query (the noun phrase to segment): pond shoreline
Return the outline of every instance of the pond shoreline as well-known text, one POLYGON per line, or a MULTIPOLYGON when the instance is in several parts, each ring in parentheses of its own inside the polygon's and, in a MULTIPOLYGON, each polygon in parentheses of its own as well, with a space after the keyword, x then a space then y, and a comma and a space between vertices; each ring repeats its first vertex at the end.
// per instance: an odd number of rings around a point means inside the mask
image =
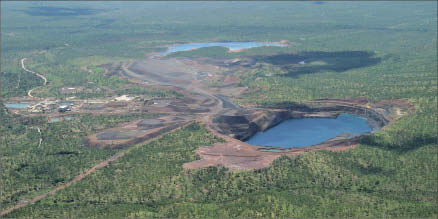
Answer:
POLYGON ((371 133, 372 129, 368 124, 367 118, 357 115, 349 113, 341 113, 332 117, 296 118, 285 120, 270 128, 262 132, 258 132, 244 142, 254 145, 271 147, 294 148, 311 146, 320 144, 334 138, 340 137, 349 139, 361 135, 371 133))

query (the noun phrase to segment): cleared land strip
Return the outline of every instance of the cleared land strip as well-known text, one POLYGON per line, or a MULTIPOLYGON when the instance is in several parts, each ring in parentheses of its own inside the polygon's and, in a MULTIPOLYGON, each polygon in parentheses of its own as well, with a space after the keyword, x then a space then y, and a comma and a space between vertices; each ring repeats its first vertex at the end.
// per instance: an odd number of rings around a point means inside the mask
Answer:
POLYGON ((92 173, 96 171, 97 169, 102 168, 122 157, 134 149, 142 146, 145 144, 158 139, 163 135, 180 129, 186 127, 194 122, 190 121, 181 126, 167 132, 159 135, 127 149, 116 154, 97 164, 89 169, 85 172, 80 174, 70 181, 62 185, 61 185, 50 191, 39 195, 33 198, 26 200, 22 200, 17 204, 11 207, 4 210, 0 211, 0 217, 5 215, 9 213, 14 210, 21 208, 34 203, 50 195, 54 195, 58 191, 70 186, 75 183, 81 180, 92 173))
MULTIPOLYGON (((47 78, 45 76, 30 70, 25 67, 24 62, 27 58, 22 58, 21 61, 21 66, 24 71, 34 74, 44 80, 43 86, 46 86, 47 82, 47 78)), ((34 88, 28 91, 28 96, 32 98, 34 98, 31 94, 34 89, 39 88, 37 87, 35 88, 34 88)))
POLYGON ((43 140, 42 137, 41 129, 38 127, 37 126, 37 130, 39 134, 39 140, 38 149, 40 147, 43 140))

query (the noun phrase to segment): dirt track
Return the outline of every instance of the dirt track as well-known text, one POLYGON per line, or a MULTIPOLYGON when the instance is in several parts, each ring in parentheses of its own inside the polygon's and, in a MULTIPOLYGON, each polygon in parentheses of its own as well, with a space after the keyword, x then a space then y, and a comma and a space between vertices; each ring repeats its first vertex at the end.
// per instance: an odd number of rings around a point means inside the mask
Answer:
MULTIPOLYGON (((25 67, 24 62, 27 58, 22 58, 21 61, 21 66, 24 71, 34 74, 44 80, 44 82, 43 86, 46 86, 47 82, 47 78, 44 76, 38 73, 34 72, 30 70, 25 67)), ((34 88, 28 91, 28 93, 27 93, 29 97, 34 98, 35 98, 35 97, 31 95, 32 91, 33 91, 37 88, 39 88, 37 87, 35 88, 34 88)))

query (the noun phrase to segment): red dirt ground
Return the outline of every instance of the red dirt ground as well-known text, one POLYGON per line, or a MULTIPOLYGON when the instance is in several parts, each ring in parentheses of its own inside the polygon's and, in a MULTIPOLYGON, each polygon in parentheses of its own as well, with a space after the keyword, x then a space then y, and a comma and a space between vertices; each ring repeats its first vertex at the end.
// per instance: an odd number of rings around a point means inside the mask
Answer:
POLYGON ((259 151, 258 149, 263 147, 257 147, 219 133, 209 126, 210 121, 207 117, 199 121, 206 125, 210 132, 219 137, 223 138, 227 142, 223 143, 218 143, 213 146, 209 146, 201 147, 195 151, 202 159, 185 164, 182 166, 186 169, 203 168, 211 166, 222 166, 234 170, 244 170, 265 168, 271 165, 274 160, 283 155, 293 156, 311 150, 322 150, 337 151, 346 150, 354 147, 357 139, 343 140, 345 139, 336 140, 315 146, 290 149, 288 152, 273 152, 259 151))

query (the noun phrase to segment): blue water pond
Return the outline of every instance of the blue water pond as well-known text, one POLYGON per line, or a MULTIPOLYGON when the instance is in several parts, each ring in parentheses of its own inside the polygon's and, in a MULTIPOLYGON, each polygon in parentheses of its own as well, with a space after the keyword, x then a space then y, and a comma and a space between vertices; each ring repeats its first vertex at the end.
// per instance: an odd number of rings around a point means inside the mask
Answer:
POLYGON ((8 103, 4 105, 9 108, 20 109, 26 108, 30 105, 29 104, 19 103, 8 103))
POLYGON ((269 42, 211 42, 207 43, 197 43, 179 44, 171 46, 169 46, 167 50, 157 55, 152 56, 154 57, 157 56, 161 56, 176 52, 183 51, 187 51, 201 48, 206 47, 212 47, 216 46, 225 47, 231 50, 247 49, 256 47, 269 46, 275 46, 282 47, 286 46, 285 44, 269 42))
POLYGON ((266 146, 271 146, 289 148, 301 147, 315 145, 342 134, 348 133, 355 135, 372 132, 372 128, 368 124, 366 118, 351 114, 346 114, 341 114, 336 118, 313 118, 293 119, 287 120, 272 128, 262 133, 258 133, 245 142, 255 145, 266 146))

